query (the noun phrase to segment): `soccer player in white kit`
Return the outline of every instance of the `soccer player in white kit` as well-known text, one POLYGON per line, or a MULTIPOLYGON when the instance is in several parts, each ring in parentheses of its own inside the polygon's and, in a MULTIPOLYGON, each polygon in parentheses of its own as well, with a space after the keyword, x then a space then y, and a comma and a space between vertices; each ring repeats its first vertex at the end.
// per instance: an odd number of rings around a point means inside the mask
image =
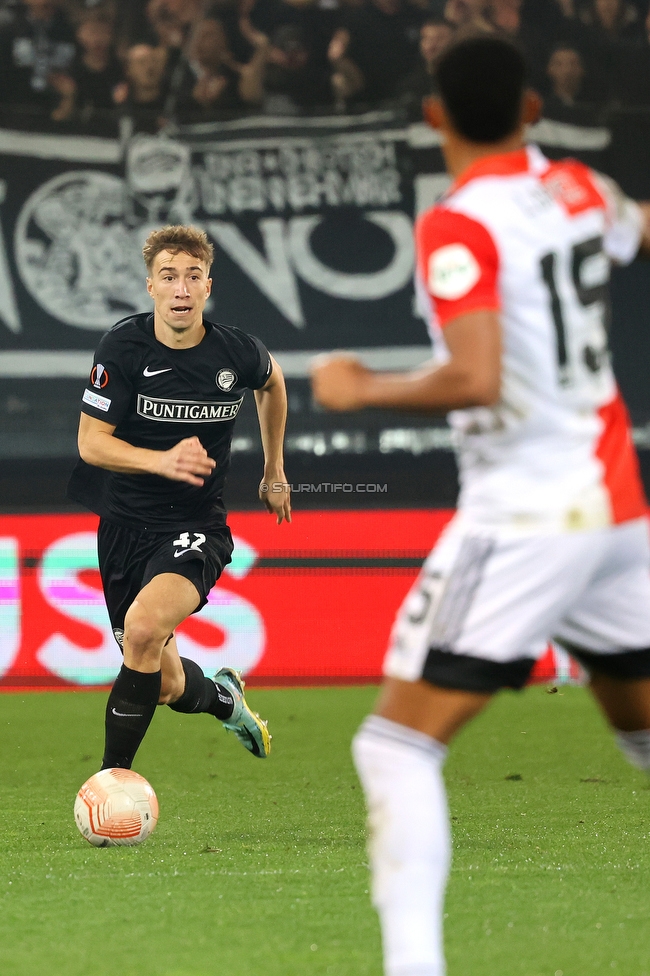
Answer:
POLYGON ((449 827, 442 768, 450 739, 501 687, 521 688, 552 637, 568 648, 588 669, 591 687, 630 762, 650 772, 650 550, 645 500, 626 412, 611 368, 607 337, 609 264, 630 262, 640 251, 650 252, 650 207, 629 201, 615 184, 576 161, 551 162, 524 141, 524 128, 539 114, 539 98, 525 89, 525 67, 519 52, 505 40, 485 36, 461 41, 444 54, 437 73, 442 98, 426 103, 427 120, 443 134, 443 151, 453 184, 441 202, 421 217, 416 228, 418 285, 429 306, 435 359, 411 373, 373 373, 351 357, 335 355, 313 366, 315 399, 333 411, 380 407, 449 413, 458 451, 461 489, 457 513, 429 557, 397 617, 385 663, 385 681, 376 709, 354 738, 353 751, 369 809, 373 901, 380 915, 386 976, 442 976, 445 969, 442 942, 442 909, 450 856, 449 827))

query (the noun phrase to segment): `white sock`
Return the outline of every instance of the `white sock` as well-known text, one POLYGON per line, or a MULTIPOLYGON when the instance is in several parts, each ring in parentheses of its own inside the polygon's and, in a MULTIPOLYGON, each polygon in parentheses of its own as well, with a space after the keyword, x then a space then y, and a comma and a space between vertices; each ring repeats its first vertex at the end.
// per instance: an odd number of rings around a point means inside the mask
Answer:
POLYGON ((645 772, 650 773, 650 730, 642 730, 627 732, 617 730, 615 734, 616 741, 619 747, 631 764, 645 772))
POLYGON ((442 770, 447 748, 424 734, 378 716, 368 716, 353 740, 353 758, 365 792, 369 815, 369 850, 371 863, 373 903, 380 916, 386 976, 445 976, 442 925, 444 894, 451 854, 449 821, 442 770))

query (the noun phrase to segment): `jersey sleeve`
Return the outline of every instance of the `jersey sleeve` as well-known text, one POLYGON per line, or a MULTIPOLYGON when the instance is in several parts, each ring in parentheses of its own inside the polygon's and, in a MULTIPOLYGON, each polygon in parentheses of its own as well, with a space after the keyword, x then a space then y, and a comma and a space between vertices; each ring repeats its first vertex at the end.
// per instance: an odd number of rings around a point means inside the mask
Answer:
POLYGON ((119 343, 109 331, 102 339, 95 354, 91 371, 82 399, 81 409, 83 413, 117 427, 127 413, 133 390, 131 357, 124 343, 119 343))
POLYGON ((643 235, 644 221, 642 211, 634 201, 625 194, 617 183, 608 176, 592 171, 592 176, 605 202, 608 227, 605 233, 603 246, 606 254, 617 264, 629 264, 637 255, 643 235))
POLYGON ((501 305, 498 287, 499 259, 495 241, 483 224, 468 216, 442 207, 436 207, 423 215, 416 227, 416 238, 418 275, 432 301, 439 323, 443 327, 459 316, 481 309, 499 310, 501 305))
POLYGON ((270 354, 264 344, 257 337, 232 328, 232 332, 236 334, 236 340, 231 351, 237 363, 237 369, 240 379, 240 385, 255 390, 264 386, 272 373, 272 363, 270 354))

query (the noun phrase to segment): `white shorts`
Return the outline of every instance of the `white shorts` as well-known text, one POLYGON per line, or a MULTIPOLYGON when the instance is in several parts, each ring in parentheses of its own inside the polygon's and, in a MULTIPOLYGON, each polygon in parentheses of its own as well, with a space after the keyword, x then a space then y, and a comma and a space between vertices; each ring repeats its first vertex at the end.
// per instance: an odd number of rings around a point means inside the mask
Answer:
POLYGON ((456 516, 426 560, 420 574, 398 613, 384 665, 385 675, 413 682, 421 678, 444 687, 490 692, 503 687, 522 688, 551 638, 565 647, 588 668, 622 678, 650 677, 650 543, 647 518, 638 519, 614 526, 586 532, 504 539, 469 533, 456 516))

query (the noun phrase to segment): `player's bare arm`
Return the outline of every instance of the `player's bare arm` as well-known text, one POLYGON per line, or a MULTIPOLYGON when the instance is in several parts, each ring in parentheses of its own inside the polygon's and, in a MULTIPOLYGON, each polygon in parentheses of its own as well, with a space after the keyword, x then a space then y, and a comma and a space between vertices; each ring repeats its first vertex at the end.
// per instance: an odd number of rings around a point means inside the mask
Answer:
POLYGON ((271 356, 272 368, 271 375, 263 387, 255 391, 255 397, 264 454, 264 471, 258 494, 269 512, 276 515, 278 525, 284 520, 291 522, 290 490, 286 480, 283 461, 283 445, 287 411, 286 389, 281 368, 275 359, 271 356))
POLYGON ((136 447, 121 439, 114 436, 115 426, 81 413, 78 435, 78 445, 80 456, 86 463, 111 471, 128 474, 155 474, 173 481, 180 481, 200 487, 215 468, 216 462, 212 459, 196 436, 183 439, 167 452, 136 447))
POLYGON ((501 379, 501 330, 498 313, 488 309, 473 311, 450 322, 445 331, 445 338, 451 358, 443 365, 432 363, 410 372, 391 373, 375 372, 366 368, 355 358, 336 354, 315 360, 312 370, 313 389, 316 400, 329 410, 347 411, 375 407, 446 414, 449 410, 480 406, 492 406, 499 400, 501 379))

